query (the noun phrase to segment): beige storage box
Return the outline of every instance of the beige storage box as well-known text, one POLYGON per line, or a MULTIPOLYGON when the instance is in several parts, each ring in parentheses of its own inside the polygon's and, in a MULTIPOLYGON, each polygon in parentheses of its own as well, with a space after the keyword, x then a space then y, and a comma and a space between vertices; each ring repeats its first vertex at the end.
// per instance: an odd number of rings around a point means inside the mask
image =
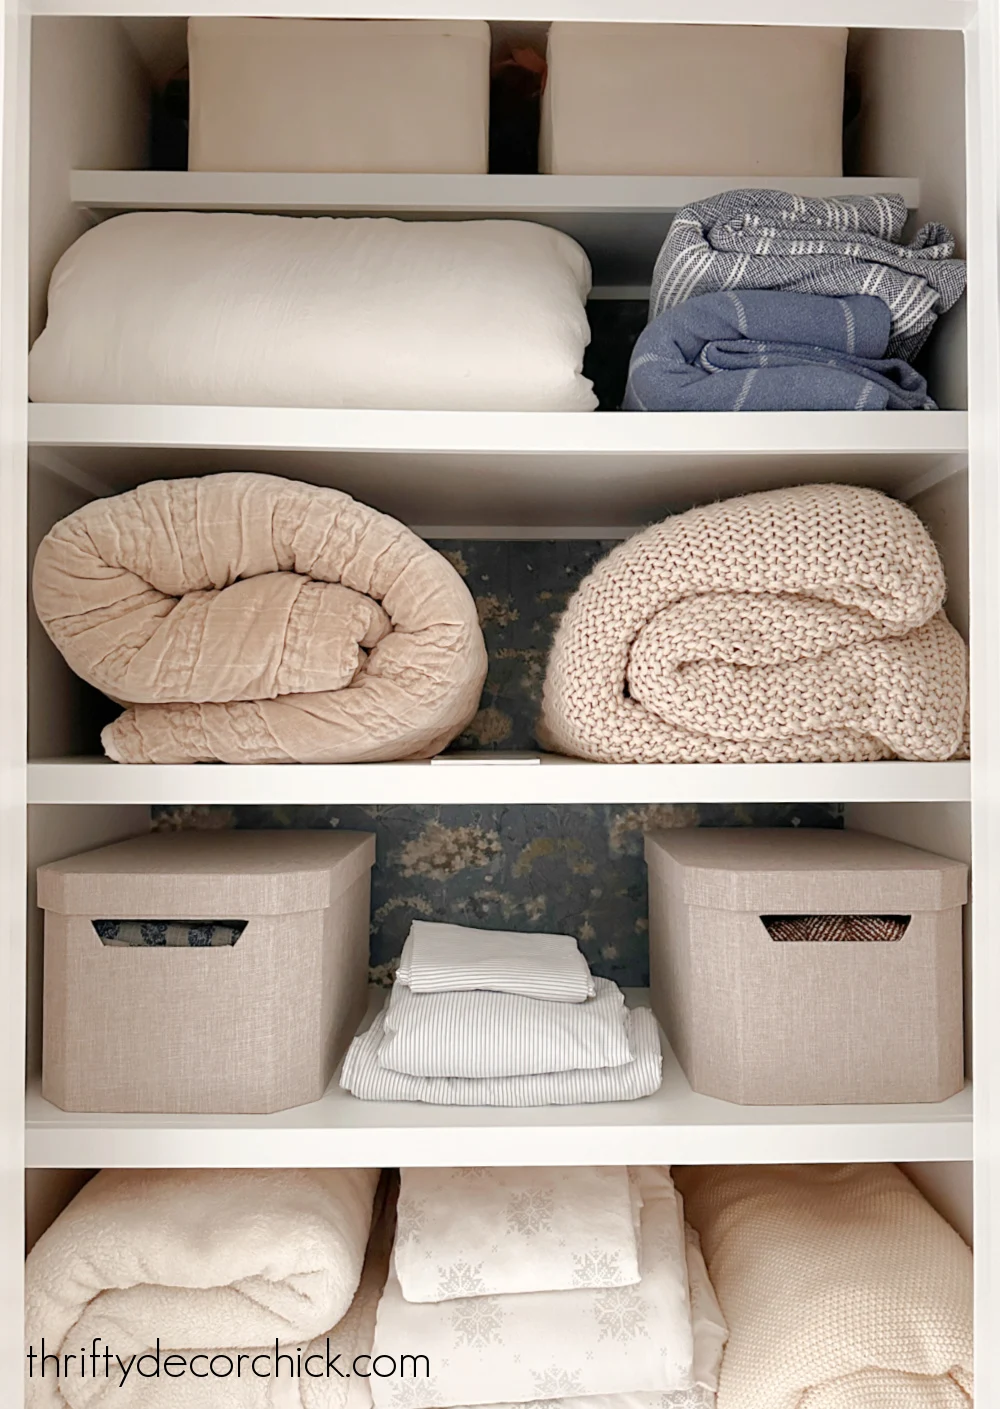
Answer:
POLYGON ((188 20, 190 96, 189 169, 202 171, 482 173, 488 170, 490 31, 486 21, 377 21, 207 17, 188 20))
POLYGON ((368 978, 370 873, 376 855, 373 835, 333 831, 236 832, 153 834, 44 866, 37 873, 39 905, 45 910, 43 1038, 43 1095, 68 1111, 233 1114, 269 1113, 321 1098, 365 1011, 368 978))
POLYGON ((554 22, 549 33, 547 80, 542 103, 540 170, 556 174, 704 175, 732 177, 842 175, 842 133, 847 29, 801 27, 554 22))
POLYGON ((705 828, 650 833, 646 838, 649 890, 650 980, 653 1007, 694 1091, 745 1105, 936 1102, 955 1094, 963 1086, 962 907, 967 898, 967 868, 960 863, 862 832, 830 830, 705 828))

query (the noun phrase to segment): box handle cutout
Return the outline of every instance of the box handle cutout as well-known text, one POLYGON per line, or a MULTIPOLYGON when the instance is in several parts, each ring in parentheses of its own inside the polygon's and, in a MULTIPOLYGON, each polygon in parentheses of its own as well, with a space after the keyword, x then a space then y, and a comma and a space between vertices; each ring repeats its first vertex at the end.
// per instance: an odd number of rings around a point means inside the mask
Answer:
POLYGON ((759 917, 773 942, 855 942, 874 943, 897 942, 902 938, 912 918, 908 915, 891 914, 875 915, 764 915, 759 917))
POLYGON ((236 944, 248 924, 247 920, 146 920, 96 919, 91 922, 104 947, 171 948, 195 948, 230 947, 236 944))

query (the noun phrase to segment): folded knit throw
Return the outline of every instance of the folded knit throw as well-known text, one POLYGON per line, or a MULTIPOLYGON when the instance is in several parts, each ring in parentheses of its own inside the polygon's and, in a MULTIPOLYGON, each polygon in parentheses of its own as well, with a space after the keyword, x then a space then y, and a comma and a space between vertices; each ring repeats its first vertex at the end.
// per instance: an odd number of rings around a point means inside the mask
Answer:
POLYGON ((616 548, 580 585, 557 629, 544 686, 539 738, 549 748, 600 762, 661 762, 864 761, 892 758, 945 760, 965 750, 968 659, 964 643, 943 612, 944 574, 931 537, 911 509, 875 491, 848 486, 818 485, 767 492, 705 506, 650 527, 616 548))
POLYGON ((337 491, 258 474, 233 473, 147 484, 115 498, 96 500, 55 525, 37 550, 33 588, 37 615, 72 668, 88 682, 128 708, 101 736, 107 754, 122 763, 360 762, 428 757, 444 748, 475 714, 486 669, 486 653, 473 599, 451 564, 403 525, 337 491))
POLYGON ((706 1263, 730 1332, 719 1381, 718 1409, 972 1409, 973 1273, 971 1251, 896 1166, 877 1164, 846 1166, 711 1167, 673 1170, 690 1221, 700 1233, 706 1263))
POLYGON ((896 194, 835 199, 808 199, 777 190, 730 190, 681 210, 673 221, 655 264, 651 287, 650 320, 672 306, 699 295, 726 289, 779 289, 834 296, 869 293, 885 301, 892 319, 887 355, 910 360, 925 341, 938 315, 951 307, 965 290, 965 262, 953 258, 955 240, 943 224, 922 226, 910 244, 899 243, 907 215, 905 201, 896 194))
POLYGON ((634 347, 623 409, 636 411, 903 410, 935 409, 923 377, 903 360, 884 357, 891 327, 889 309, 880 298, 858 295, 836 298, 799 293, 752 290, 700 295, 665 311, 646 326, 634 347))

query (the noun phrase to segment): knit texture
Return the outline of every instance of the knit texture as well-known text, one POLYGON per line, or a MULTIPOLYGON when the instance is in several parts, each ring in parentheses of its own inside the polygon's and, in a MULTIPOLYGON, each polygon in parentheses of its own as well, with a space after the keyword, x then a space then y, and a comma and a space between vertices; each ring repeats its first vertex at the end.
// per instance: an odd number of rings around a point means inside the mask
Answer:
POLYGON ((970 1409, 972 1402, 973 1302, 972 1256, 965 1244, 894 1165, 689 1168, 672 1171, 690 1222, 699 1231, 710 1275, 730 1331, 719 1382, 718 1409, 970 1409))
POLYGON ((945 760, 966 750, 967 656, 964 642, 942 613, 946 582, 934 543, 916 515, 904 505, 872 490, 836 485, 816 485, 767 492, 707 505, 652 526, 616 548, 582 583, 557 628, 544 686, 539 738, 548 748, 601 762, 727 762, 945 760))
POLYGON ((889 308, 891 327, 886 356, 910 360, 920 350, 939 315, 951 308, 966 288, 965 262, 954 258, 954 239, 945 225, 925 224, 908 245, 900 242, 908 211, 904 199, 895 194, 835 199, 809 199, 775 190, 729 190, 679 211, 671 225, 653 271, 649 312, 650 321, 668 308, 699 295, 730 289, 784 290, 837 297, 855 294, 878 296, 889 308))

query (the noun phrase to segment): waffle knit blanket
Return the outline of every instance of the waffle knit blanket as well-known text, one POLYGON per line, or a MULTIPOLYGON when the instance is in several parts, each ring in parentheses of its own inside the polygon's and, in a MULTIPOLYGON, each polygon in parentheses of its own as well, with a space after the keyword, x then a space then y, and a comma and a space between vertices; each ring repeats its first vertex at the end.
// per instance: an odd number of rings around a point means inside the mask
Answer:
POLYGON ((486 652, 472 596, 450 563, 403 525, 337 491, 250 472, 150 483, 117 497, 94 501, 55 525, 40 545, 34 565, 33 596, 41 623, 76 673, 128 709, 102 732, 105 751, 119 763, 358 762, 430 757, 458 735, 475 713, 486 671, 486 652))
POLYGON ((973 1285, 972 1255, 964 1243, 895 1165, 821 1166, 675 1168, 672 1175, 685 1200, 685 1214, 700 1234, 709 1273, 730 1331, 719 1382, 718 1409, 972 1409, 973 1285))
POLYGON ((852 294, 876 295, 887 304, 892 319, 887 355, 911 360, 927 338, 938 315, 952 307, 965 289, 965 262, 953 258, 954 239, 944 225, 930 223, 919 230, 910 244, 900 243, 907 212, 904 200, 897 195, 832 199, 808 199, 774 190, 730 190, 681 210, 672 223, 653 270, 649 316, 651 321, 666 309, 702 294, 729 289, 780 289, 839 297, 852 294))
POLYGON ((890 309, 878 298, 859 294, 837 298, 791 292, 751 290, 700 295, 665 311, 646 326, 634 347, 623 409, 631 411, 915 410, 934 409, 924 378, 904 361, 884 357, 890 332, 890 309))
POLYGON ((826 762, 888 759, 945 760, 965 750, 967 660, 965 644, 942 612, 946 584, 936 548, 912 510, 874 490, 838 485, 813 485, 761 493, 701 507, 654 525, 619 546, 581 583, 558 627, 548 665, 538 735, 545 748, 593 760, 615 762, 826 762))

